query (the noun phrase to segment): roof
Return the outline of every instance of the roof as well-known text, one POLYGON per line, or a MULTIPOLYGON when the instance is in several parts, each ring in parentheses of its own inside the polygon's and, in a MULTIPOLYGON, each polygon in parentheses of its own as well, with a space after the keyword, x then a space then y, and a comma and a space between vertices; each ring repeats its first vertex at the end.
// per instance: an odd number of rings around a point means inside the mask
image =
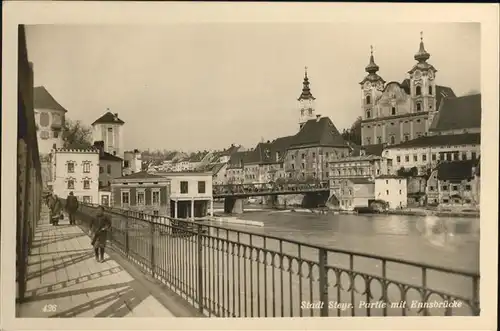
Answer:
POLYGON ((228 163, 228 167, 233 167, 231 168, 238 167, 242 167, 243 165, 244 159, 247 158, 247 154, 254 152, 252 151, 246 151, 242 152, 236 152, 232 154, 230 158, 228 163))
POLYGON ((403 176, 391 175, 379 175, 381 176, 377 176, 376 179, 405 179, 407 178, 403 176))
POLYGON ((481 94, 476 94, 453 98, 445 98, 428 131, 439 131, 460 129, 473 128, 481 128, 481 94))
POLYGON ((377 160, 382 159, 382 157, 377 155, 360 155, 356 156, 350 156, 336 160, 330 161, 330 163, 341 163, 345 162, 364 161, 377 160))
POLYGON ((109 123, 116 124, 124 124, 124 122, 120 119, 118 118, 118 114, 114 114, 108 111, 109 112, 107 112, 91 124, 93 125, 98 124, 105 124, 109 123))
POLYGON ((423 147, 440 146, 465 145, 475 145, 480 144, 481 137, 481 133, 467 133, 469 134, 447 135, 423 136, 399 144, 387 146, 386 149, 405 148, 423 147))
POLYGON ((238 151, 241 147, 242 146, 235 146, 233 143, 228 149, 224 149, 221 153, 220 151, 220 156, 230 156, 234 153, 238 151))
POLYGON ((436 94, 435 92, 436 98, 436 106, 438 109, 443 99, 444 100, 446 98, 456 98, 456 96, 453 90, 449 87, 438 85, 436 85, 436 94))
POLYGON ((188 160, 190 162, 201 162, 203 159, 208 153, 202 152, 198 152, 189 157, 188 160))
POLYGON ((104 152, 99 158, 100 160, 115 161, 123 161, 123 159, 119 157, 106 152, 104 152))
POLYGON ((214 175, 218 174, 221 169, 227 164, 225 163, 218 163, 214 164, 211 164, 207 165, 204 169, 207 171, 211 171, 213 175, 214 175))
POLYGON ((354 184, 374 184, 374 182, 369 178, 348 178, 346 179, 350 181, 354 184))
POLYGON ((66 113, 68 111, 60 105, 46 89, 44 86, 38 86, 33 89, 34 107, 36 109, 45 109, 56 110, 61 111, 66 113))
POLYGON ((459 161, 455 161, 445 162, 440 163, 437 167, 438 175, 437 173, 438 180, 458 180, 469 179, 473 178, 473 168, 477 161, 473 160, 463 160, 459 161))
POLYGON ((157 175, 151 174, 145 171, 143 171, 139 172, 133 173, 129 175, 116 178, 117 179, 152 179, 157 178, 155 179, 160 179, 164 178, 164 177, 157 175))
POLYGON ((372 155, 381 156, 385 146, 385 144, 373 144, 371 145, 367 145, 361 146, 361 150, 362 148, 364 150, 366 155, 372 155))
POLYGON ((298 148, 304 146, 319 146, 342 147, 347 147, 346 143, 329 117, 322 117, 320 118, 308 120, 294 137, 290 144, 290 148, 298 148))

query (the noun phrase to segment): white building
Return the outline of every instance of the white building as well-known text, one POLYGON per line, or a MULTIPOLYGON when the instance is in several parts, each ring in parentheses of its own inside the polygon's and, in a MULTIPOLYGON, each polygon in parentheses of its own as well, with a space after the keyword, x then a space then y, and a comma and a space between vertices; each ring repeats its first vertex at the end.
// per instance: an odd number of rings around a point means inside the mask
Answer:
POLYGON ((409 169, 417 167, 420 175, 429 169, 434 169, 440 161, 448 161, 471 160, 477 159, 480 155, 480 133, 466 133, 468 134, 449 135, 425 136, 396 145, 387 146, 382 153, 383 156, 392 160, 393 167, 396 171, 402 168, 409 169))
POLYGON ((124 122, 119 118, 117 113, 114 114, 109 111, 92 123, 93 133, 93 141, 104 141, 104 152, 117 156, 123 159, 124 157, 124 122))
POLYGON ((141 154, 139 150, 135 149, 134 151, 126 151, 124 154, 123 175, 130 175, 130 174, 142 171, 142 159, 141 154))
POLYGON ((213 203, 212 172, 159 172, 154 174, 170 180, 170 208, 172 217, 177 218, 184 218, 203 217, 208 214, 213 215, 213 203))
POLYGON ((55 143, 57 149, 63 147, 63 135, 62 135, 65 119, 65 113, 68 111, 62 107, 42 85, 34 88, 33 93, 34 101, 35 121, 37 128, 37 134, 38 146, 40 155, 49 155, 55 143))
POLYGON ((54 149, 52 152, 52 161, 53 179, 52 184, 53 192, 62 198, 66 198, 72 191, 79 201, 90 203, 99 203, 98 185, 99 179, 99 152, 94 149, 81 150, 77 149, 54 149))
POLYGON ((383 200, 387 202, 389 206, 387 207, 390 209, 405 208, 407 205, 407 180, 403 177, 387 175, 388 176, 380 176, 375 179, 375 200, 383 200))

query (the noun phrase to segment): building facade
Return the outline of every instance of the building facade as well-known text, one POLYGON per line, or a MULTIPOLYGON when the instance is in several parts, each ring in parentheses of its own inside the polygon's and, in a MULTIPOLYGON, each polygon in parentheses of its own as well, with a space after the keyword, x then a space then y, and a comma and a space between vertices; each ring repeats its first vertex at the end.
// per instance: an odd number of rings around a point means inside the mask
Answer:
POLYGON ((393 164, 396 171, 402 168, 405 169, 417 168, 419 174, 426 174, 430 169, 434 169, 440 162, 447 161, 472 160, 479 158, 480 154, 480 143, 481 137, 480 133, 465 133, 467 134, 451 135, 427 136, 418 138, 414 140, 391 146, 387 146, 383 152, 383 156, 393 160, 393 164))
POLYGON ((114 114, 108 111, 102 116, 92 123, 93 135, 93 141, 104 141, 104 151, 112 155, 117 156, 123 159, 124 155, 124 122, 119 118, 117 113, 114 114))
POLYGON ((431 55, 425 50, 423 40, 421 40, 419 49, 413 58, 418 62, 408 71, 409 77, 400 82, 392 82, 386 83, 382 77, 378 75, 379 67, 375 62, 372 49, 369 64, 365 69, 368 74, 360 83, 361 87, 362 113, 361 131, 362 145, 383 144, 397 144, 414 139, 427 134, 443 98, 450 97, 455 97, 453 90, 436 84, 436 69, 427 62, 431 55))
POLYGON ((407 182, 406 178, 399 176, 395 176, 387 175, 375 178, 375 200, 382 200, 386 202, 389 209, 398 209, 407 207, 407 182))
POLYGON ((136 149, 132 151, 125 151, 124 153, 123 168, 123 174, 124 176, 129 175, 133 173, 140 172, 142 171, 142 159, 141 154, 139 150, 136 149))
POLYGON ((177 218, 187 218, 191 219, 198 218, 203 218, 209 215, 213 217, 213 201, 212 172, 158 172, 156 175, 166 178, 170 181, 170 217, 177 218))
POLYGON ((374 155, 362 155, 358 156, 350 156, 332 161, 329 162, 329 176, 331 185, 335 185, 335 182, 343 178, 359 178, 368 177, 374 178, 377 176, 393 174, 392 159, 374 155))
POLYGON ((72 191, 79 201, 87 203, 98 203, 99 161, 99 154, 97 150, 93 149, 82 150, 78 149, 53 149, 51 158, 52 162, 53 176, 52 187, 53 193, 63 198, 67 197, 72 191))
POLYGON ((343 210, 354 210, 355 208, 368 207, 374 199, 375 193, 375 182, 369 178, 344 178, 338 182, 338 185, 331 187, 330 192, 331 197, 329 200, 333 206, 343 210))
POLYGON ((44 86, 39 86, 34 88, 33 92, 35 115, 35 121, 37 128, 37 137, 40 154, 41 156, 50 154, 54 146, 57 148, 64 148, 63 134, 65 119, 65 115, 67 110, 58 103, 47 90, 44 86))
POLYGON ((110 187, 112 180, 116 178, 122 177, 123 173, 122 168, 123 164, 123 160, 120 158, 104 151, 104 144, 101 140, 100 142, 94 142, 94 146, 99 152, 99 189, 110 187))
POLYGON ((151 215, 160 216, 170 216, 170 180, 162 176, 155 175, 144 172, 139 172, 129 175, 113 179, 111 186, 111 205, 116 208, 141 212, 151 215))

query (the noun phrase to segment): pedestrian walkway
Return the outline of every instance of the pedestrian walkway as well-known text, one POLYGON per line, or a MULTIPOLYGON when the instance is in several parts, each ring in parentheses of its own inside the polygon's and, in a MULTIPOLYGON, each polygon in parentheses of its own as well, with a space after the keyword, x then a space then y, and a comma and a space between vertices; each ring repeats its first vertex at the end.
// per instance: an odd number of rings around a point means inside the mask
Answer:
POLYGON ((88 236, 77 225, 70 225, 67 219, 61 221, 57 227, 49 224, 46 207, 44 206, 41 223, 37 229, 33 245, 32 253, 29 259, 26 301, 19 306, 18 317, 175 317, 173 313, 152 295, 152 290, 144 285, 144 281, 135 279, 107 254, 103 263, 97 262, 88 236))

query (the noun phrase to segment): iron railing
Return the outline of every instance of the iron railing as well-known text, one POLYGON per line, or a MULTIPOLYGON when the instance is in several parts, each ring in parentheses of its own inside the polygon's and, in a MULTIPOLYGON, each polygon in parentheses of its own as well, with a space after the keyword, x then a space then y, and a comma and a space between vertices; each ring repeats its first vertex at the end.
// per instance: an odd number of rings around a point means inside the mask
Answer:
POLYGON ((216 185, 213 185, 213 196, 215 199, 227 197, 244 197, 270 195, 277 195, 298 194, 312 192, 321 192, 329 190, 329 182, 317 182, 315 183, 286 183, 282 184, 274 183, 238 184, 216 185))
MULTIPOLYGON (((206 316, 225 317, 284 317, 307 316, 382 316, 415 315, 458 315, 462 316, 479 315, 479 274, 368 254, 330 248, 211 225, 207 222, 196 222, 149 215, 138 212, 115 209, 109 209, 104 212, 112 219, 112 229, 110 239, 112 247, 184 298, 206 316)), ((96 206, 81 205, 77 216, 87 228, 96 213, 96 206)))

